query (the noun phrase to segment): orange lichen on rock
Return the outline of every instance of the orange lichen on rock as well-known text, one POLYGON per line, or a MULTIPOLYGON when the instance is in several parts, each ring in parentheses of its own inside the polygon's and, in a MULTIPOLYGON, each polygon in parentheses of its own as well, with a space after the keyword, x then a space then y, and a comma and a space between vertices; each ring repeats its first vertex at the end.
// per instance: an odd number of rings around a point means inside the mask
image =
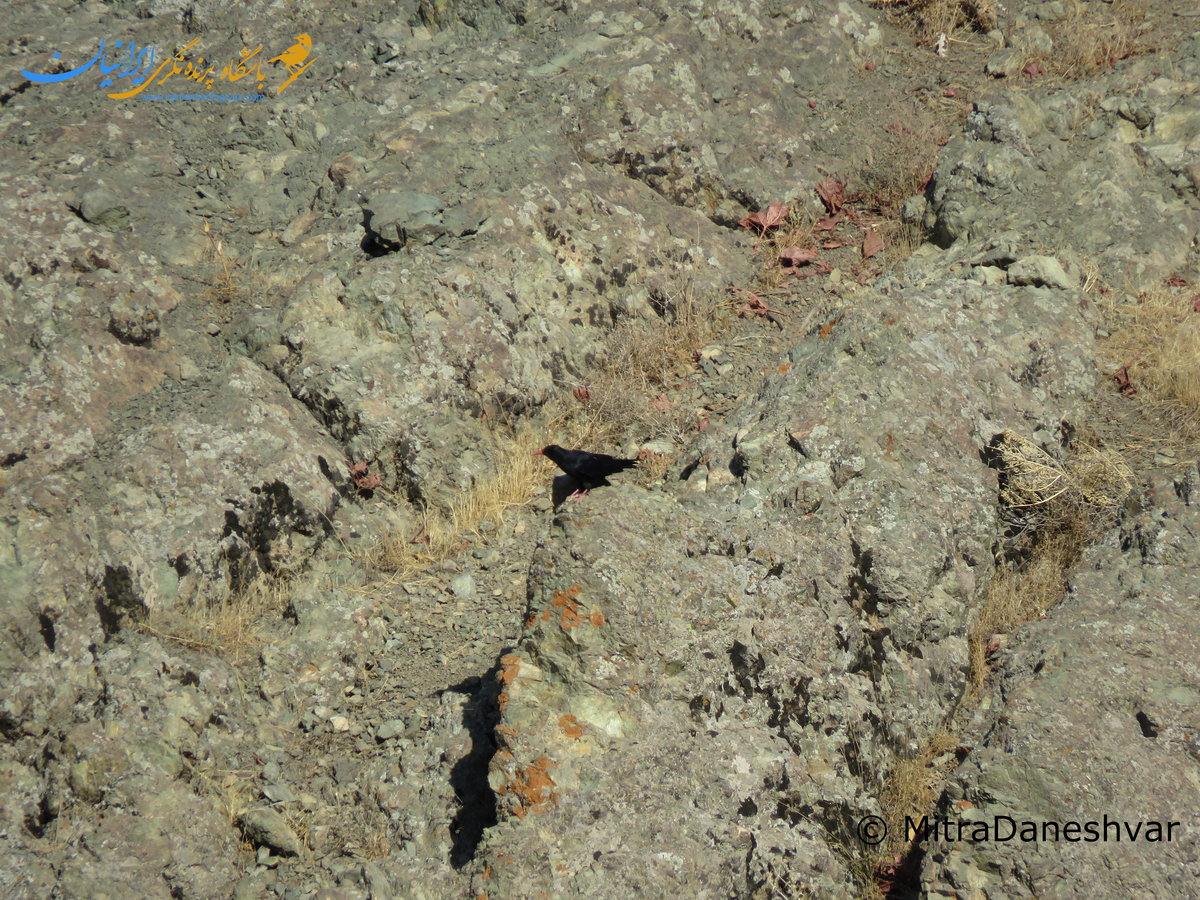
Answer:
POLYGON ((519 672, 521 659, 518 653, 510 653, 501 658, 501 668, 499 674, 499 678, 501 685, 501 690, 497 698, 499 711, 504 712, 508 699, 508 689, 516 678, 519 672))
POLYGON ((544 812, 558 799, 554 790, 556 784, 549 774, 549 770, 558 763, 543 755, 529 765, 518 769, 511 780, 495 792, 501 795, 513 794, 516 802, 512 813, 521 819, 531 812, 538 813, 544 812))
POLYGON ((578 739, 582 737, 585 730, 585 726, 579 723, 575 716, 567 714, 560 717, 558 721, 561 729, 566 736, 574 739, 578 739))
POLYGON ((581 614, 579 610, 580 606, 578 597, 583 589, 576 583, 568 589, 556 591, 552 603, 552 607, 562 610, 559 623, 562 630, 566 631, 584 624, 590 624, 596 627, 603 625, 605 620, 603 614, 598 610, 588 614, 581 614))

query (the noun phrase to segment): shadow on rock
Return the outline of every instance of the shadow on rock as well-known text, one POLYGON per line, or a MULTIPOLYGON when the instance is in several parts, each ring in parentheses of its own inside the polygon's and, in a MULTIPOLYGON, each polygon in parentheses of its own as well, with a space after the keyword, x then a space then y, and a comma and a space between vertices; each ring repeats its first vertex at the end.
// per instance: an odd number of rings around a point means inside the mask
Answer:
POLYGON ((486 829, 498 822, 495 796, 488 783, 488 767, 496 748, 493 729, 499 722, 499 685, 497 664, 482 677, 473 676, 448 689, 470 695, 472 699, 464 706, 463 723, 472 740, 472 749, 452 768, 450 780, 461 806, 451 825, 453 841, 449 862, 456 868, 461 868, 471 861, 486 829))

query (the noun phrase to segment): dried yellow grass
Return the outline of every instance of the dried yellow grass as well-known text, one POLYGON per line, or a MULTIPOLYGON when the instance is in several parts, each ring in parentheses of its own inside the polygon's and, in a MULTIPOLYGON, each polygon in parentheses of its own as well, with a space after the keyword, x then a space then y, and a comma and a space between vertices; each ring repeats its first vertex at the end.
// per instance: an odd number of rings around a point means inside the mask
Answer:
MULTIPOLYGON (((547 405, 537 415, 499 431, 491 456, 494 467, 460 494, 449 509, 425 508, 415 533, 397 532, 385 536, 366 553, 369 563, 402 583, 427 578, 432 568, 471 544, 485 520, 497 525, 509 512, 527 505, 544 490, 550 473, 556 471, 534 452, 551 443, 600 449, 628 440, 680 440, 690 415, 665 394, 676 376, 693 368, 695 353, 720 325, 713 308, 700 304, 689 290, 671 299, 666 319, 625 322, 614 330, 607 341, 606 356, 584 383, 547 405)), ((650 469, 661 472, 668 467, 671 457, 648 459, 650 469)))
MULTIPOLYGON (((916 821, 932 812, 946 780, 958 760, 945 755, 959 745, 958 737, 945 729, 938 729, 914 755, 894 759, 886 775, 872 786, 877 793, 880 811, 888 829, 886 838, 876 846, 866 844, 857 832, 835 836, 835 847, 846 862, 857 887, 855 900, 884 900, 889 882, 888 870, 900 864, 911 849, 915 835, 905 833, 906 816, 916 821)), ((851 738, 851 752, 857 755, 857 739, 851 738)))
MULTIPOLYGON (((811 247, 817 244, 817 219, 797 203, 792 205, 782 225, 769 231, 757 246, 757 251, 765 263, 756 292, 764 301, 793 277, 784 273, 776 263, 785 250, 795 247, 811 247)), ((734 306, 740 305, 744 298, 738 298, 734 306)))
POLYGON ((1114 371, 1125 366, 1136 392, 1134 399, 1152 408, 1165 419, 1175 441, 1195 446, 1200 440, 1200 309, 1200 289, 1195 286, 1174 287, 1162 284, 1137 291, 1131 302, 1109 304, 1110 335, 1101 346, 1114 371))
POLYGON ((1007 518, 1027 530, 1069 531, 1081 538, 1093 536, 1110 522, 1130 491, 1134 477, 1131 469, 1117 453, 1081 444, 1075 447, 1069 460, 1065 463, 1052 456, 1033 442, 1007 429, 993 443, 991 449, 1001 473, 1000 502, 1007 518))
POLYGON ((978 698, 982 693, 990 669, 989 650, 996 635, 1008 634, 1021 624, 1043 617, 1065 595, 1067 574, 1078 559, 1081 549, 1077 541, 1067 534, 1060 534, 1038 544, 1025 564, 1019 567, 1004 563, 995 572, 968 632, 969 664, 969 684, 972 697, 978 698))
POLYGON ((486 521, 499 522, 508 511, 528 504, 542 488, 545 478, 544 466, 533 453, 545 444, 542 433, 531 423, 526 423, 514 432, 500 437, 492 455, 496 466, 459 495, 447 511, 429 507, 423 511, 416 533, 396 532, 386 535, 366 553, 370 564, 402 581, 409 581, 424 575, 433 566, 447 559, 464 547, 470 537, 478 535, 481 524, 486 521))
POLYGON ((915 821, 931 812, 948 773, 946 766, 934 765, 937 760, 958 745, 958 738, 945 729, 939 729, 914 756, 897 760, 893 765, 885 782, 882 800, 882 805, 887 821, 895 826, 890 828, 887 841, 882 845, 881 859, 886 860, 905 852, 911 844, 913 835, 906 835, 901 826, 909 816, 915 821))
POLYGON ((202 230, 207 242, 205 257, 213 266, 213 276, 206 294, 213 299, 222 304, 228 303, 243 292, 240 261, 228 254, 225 249, 225 242, 214 234, 208 221, 202 224, 202 230))
POLYGON ((290 590, 288 581, 281 577, 261 574, 240 588, 227 590, 222 597, 212 601, 182 608, 157 610, 132 624, 135 630, 167 640, 184 647, 216 655, 235 665, 240 664, 260 649, 265 640, 265 630, 269 618, 278 619, 289 604, 290 590))
POLYGON ((988 651, 994 635, 1008 633, 1022 623, 1043 616, 1064 596, 1067 574, 1077 562, 1087 544, 1096 539, 1114 521, 1132 489, 1135 474, 1117 452, 1079 444, 1065 461, 1056 459, 1033 442, 1013 432, 1005 431, 991 444, 995 462, 1001 473, 1000 503, 1006 520, 1018 531, 1010 541, 1011 559, 1000 563, 969 628, 970 684, 974 697, 981 693, 988 671, 988 651))
POLYGON ((1066 16, 1050 24, 1047 30, 1054 46, 1050 54, 1030 54, 1028 62, 1038 61, 1049 75, 1065 79, 1076 79, 1089 76, 1113 66, 1116 62, 1151 49, 1141 38, 1146 17, 1146 3, 1142 0, 1118 0, 1112 3, 1088 3, 1072 0, 1068 4, 1066 16))
POLYGON ((948 37, 958 30, 963 29, 984 33, 996 28, 998 21, 996 4, 990 0, 875 0, 877 5, 893 12, 899 22, 911 28, 924 40, 932 40, 943 34, 948 37))

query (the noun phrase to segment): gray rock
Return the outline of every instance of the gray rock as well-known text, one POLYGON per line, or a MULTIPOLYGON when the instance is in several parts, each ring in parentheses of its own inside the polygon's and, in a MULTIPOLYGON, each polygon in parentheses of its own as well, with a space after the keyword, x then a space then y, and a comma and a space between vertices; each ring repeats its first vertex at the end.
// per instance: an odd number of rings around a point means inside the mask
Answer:
POLYGON ((286 785, 281 783, 268 783, 262 787, 262 793, 266 798, 274 803, 291 802, 296 802, 298 798, 294 791, 286 785))
POLYGON ((111 229, 123 225, 130 214, 129 210, 113 192, 103 187, 98 187, 85 194, 79 203, 79 214, 85 221, 111 229))
MULTIPOLYGON (((333 0, 323 5, 313 65, 279 96, 283 61, 264 65, 267 100, 234 104, 109 101, 95 69, 64 83, 9 86, 0 132, 0 560, 0 895, 101 897, 372 896, 852 895, 868 865, 844 824, 881 806, 877 778, 964 705, 965 633, 1002 538, 994 474, 978 460, 991 435, 1013 428, 1048 446, 1066 441, 1095 393, 1094 316, 1072 292, 999 282, 1033 254, 1133 289, 1195 268, 1199 44, 1190 32, 1077 81, 984 78, 982 48, 954 43, 937 58, 862 2, 529 3, 524 0, 423 0, 383 19, 333 0), (437 571, 474 581, 449 601, 445 583, 373 572, 362 547, 388 534, 410 541, 424 514, 447 509, 495 468, 498 423, 523 423, 606 360, 614 327, 673 320, 685 295, 721 307, 729 287, 757 284, 763 241, 735 223, 776 200, 813 219, 825 212, 812 186, 836 171, 856 190, 911 188, 909 111, 936 84, 930 109, 950 135, 927 190, 905 204, 906 234, 935 238, 876 284, 876 265, 843 248, 835 273, 778 296, 786 328, 736 320, 694 373, 685 353, 660 386, 684 411, 679 429, 634 426, 617 443, 678 458, 658 482, 628 481, 557 513, 547 489, 437 571), (297 861, 267 843, 248 853, 235 814, 262 791, 305 824, 297 861), (359 462, 382 482, 372 494, 349 487, 359 462), (271 592, 241 592, 269 572, 271 592), (953 110, 975 104, 960 135, 953 110)), ((1018 768, 1072 798, 1092 778, 1128 806, 1116 764, 1189 778, 1181 676, 1139 644, 1142 624, 1085 596, 1106 592, 1139 611, 1160 584, 1137 573, 1169 549, 1193 564, 1195 541, 1168 504, 1151 504, 1171 527, 1153 530, 1153 511, 1094 560, 1124 573, 1072 595, 1092 617, 1065 618, 1033 654, 1020 631, 995 644, 1015 667, 989 703, 1012 711, 970 738, 984 766, 965 762, 945 800, 1061 814, 1016 784, 1018 768), (1095 677, 1120 703, 1090 712, 1113 729, 1088 757, 1053 667, 1059 648, 1090 679, 1101 656, 1143 693, 1095 677), (1097 643, 1090 621, 1110 621, 1136 653, 1097 643), (1036 713, 1081 742, 1053 745, 1036 713)), ((197 36, 206 59, 239 52, 218 39, 246 27, 229 4, 160 2, 138 19, 120 4, 77 4, 51 21, 44 4, 8 4, 5 22, 29 68, 86 64, 99 34, 161 47, 164 16, 197 36)), ((1027 870, 1001 851, 929 847, 928 884, 1020 894, 1026 870, 1103 895, 1181 894, 1191 858, 1122 852, 1111 871, 1086 854, 1032 854, 1027 870)), ((1002 19, 1012 47, 1027 51, 1070 7, 1103 23, 1108 5, 1011 0, 1002 19)), ((1186 5, 1147 4, 1149 35, 1178 31, 1186 5)), ((314 26, 283 18, 264 60, 314 26)), ((1175 611, 1143 608, 1171 624, 1179 660, 1194 655, 1175 611)))
POLYGON ((464 573, 451 580, 450 587, 453 595, 461 599, 468 599, 474 596, 476 588, 474 579, 470 573, 464 573))
POLYGON ((403 247, 411 240, 421 240, 428 242, 447 231, 443 226, 440 213, 443 208, 442 202, 436 197, 416 191, 387 192, 373 197, 366 204, 367 226, 369 236, 384 250, 397 250, 403 247))
POLYGON ((157 308, 129 302, 125 300, 116 302, 110 309, 109 330, 123 342, 138 345, 146 345, 161 333, 161 328, 157 308))
POLYGON ((999 78, 1012 78, 1019 73, 1026 55, 1024 51, 1016 48, 1007 48, 996 51, 986 62, 985 69, 988 75, 999 78))
POLYGON ((988 574, 995 502, 993 475, 977 459, 997 421, 1074 420, 1091 391, 1090 328, 1075 310, 1047 302, 1045 292, 947 280, 918 288, 885 281, 870 316, 844 319, 840 339, 810 338, 792 349, 796 367, 742 400, 732 425, 710 428, 694 446, 691 466, 708 469, 705 492, 649 493, 625 484, 584 517, 560 516, 531 568, 529 613, 521 643, 501 660, 501 748, 489 771, 504 817, 485 839, 486 852, 519 861, 493 870, 503 895, 523 896, 550 889, 544 830, 555 832, 554 859, 589 876, 574 883, 578 896, 613 896, 641 880, 655 895, 672 896, 685 880, 698 896, 723 896, 764 872, 831 896, 849 889, 851 875, 832 851, 841 822, 880 812, 869 786, 847 771, 848 747, 864 772, 887 768, 881 746, 921 747, 957 707, 966 675, 966 626, 988 574), (1037 352, 1025 335, 1053 332, 1054 371, 1027 378, 1037 352), (648 871, 614 854, 617 846, 641 860, 671 853, 676 865, 648 871), (842 586, 858 580, 871 612, 843 600, 842 586), (815 810, 779 829, 781 803, 815 810), (866 393, 879 401, 868 410, 850 398, 866 393), (917 319, 923 323, 919 343, 906 338, 917 319), (805 485, 816 485, 820 503, 806 502, 805 485), (878 722, 877 736, 862 734, 863 722, 878 722), (869 650, 873 634, 886 637, 878 651, 869 650), (938 472, 930 494, 925 469, 938 472), (931 432, 931 422, 958 423, 931 432))
POLYGON ((1010 283, 1017 285, 1030 285, 1050 287, 1066 290, 1076 289, 1079 285, 1078 278, 1067 273, 1060 262, 1055 257, 1035 255, 1019 259, 1008 267, 1007 277, 1010 283))
POLYGON ((297 835, 280 814, 269 808, 255 808, 239 813, 238 823, 247 839, 256 844, 265 846, 288 855, 297 856, 303 852, 303 846, 297 835))
POLYGON ((398 719, 391 719, 380 724, 376 729, 376 739, 384 741, 400 736, 405 732, 406 726, 405 721, 398 719))

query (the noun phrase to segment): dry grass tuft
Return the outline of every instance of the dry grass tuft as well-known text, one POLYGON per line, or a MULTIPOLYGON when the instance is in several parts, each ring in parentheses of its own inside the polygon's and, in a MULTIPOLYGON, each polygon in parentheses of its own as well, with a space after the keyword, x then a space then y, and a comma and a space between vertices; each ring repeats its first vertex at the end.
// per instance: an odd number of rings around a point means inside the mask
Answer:
POLYGON ((859 176, 861 187, 857 188, 863 193, 869 206, 886 216, 898 217, 900 208, 907 199, 921 192, 932 173, 941 149, 948 141, 950 136, 946 129, 946 116, 924 103, 913 102, 897 110, 883 129, 888 138, 878 142, 871 157, 865 161, 859 176))
POLYGON ((1061 533, 1036 545, 1027 561, 1020 567, 1005 565, 998 567, 989 585, 969 632, 970 689, 973 697, 981 696, 989 669, 989 657, 1001 646, 996 635, 1006 635, 1022 623, 1040 618, 1062 599, 1066 589, 1066 573, 1077 561, 1082 548, 1067 534, 1061 533))
MULTIPOLYGON (((884 785, 882 805, 887 821, 898 826, 909 816, 915 821, 930 813, 939 795, 947 773, 947 760, 939 759, 958 746, 958 738, 943 728, 935 733, 921 750, 911 758, 896 760, 884 785)), ((904 853, 911 843, 913 835, 905 835, 901 827, 892 827, 882 850, 886 859, 904 853)))
POLYGON ((240 276, 241 262, 229 256, 225 251, 224 242, 213 233, 209 221, 204 221, 202 229, 208 243, 206 257, 214 266, 214 274, 210 288, 206 292, 208 296, 220 303, 228 303, 243 292, 242 280, 240 276))
POLYGON ((1043 616, 1065 593, 1067 572, 1076 564, 1086 545, 1097 538, 1115 519, 1133 487, 1134 474, 1118 453, 1080 445, 1066 462, 1058 460, 1027 439, 1007 430, 992 443, 993 462, 1001 472, 1000 500, 1004 515, 1014 533, 1010 540, 1010 560, 999 565, 969 630, 970 680, 973 695, 978 697, 986 680, 989 654, 999 648, 995 636, 1009 633, 1020 624, 1043 616))
POLYGON ((856 189, 864 195, 864 204, 880 217, 878 229, 887 247, 887 257, 893 261, 906 258, 919 246, 926 236, 919 226, 902 220, 901 208, 909 198, 922 193, 932 176, 941 150, 949 140, 948 122, 962 123, 969 108, 963 101, 944 100, 952 109, 935 109, 926 103, 914 102, 897 109, 883 128, 887 138, 873 143, 871 156, 862 163, 856 189))
POLYGON ((562 417, 573 437, 605 444, 627 439, 640 443, 657 440, 678 444, 695 425, 695 415, 671 397, 673 385, 695 369, 695 353, 711 339, 722 323, 717 307, 703 307, 688 295, 677 300, 666 317, 655 320, 640 319, 621 324, 610 334, 607 356, 581 388, 581 397, 562 417))
MULTIPOLYGON (((398 533, 385 536, 366 554, 370 564, 405 583, 427 577, 430 569, 471 544, 484 520, 498 524, 508 511, 525 506, 545 489, 548 469, 544 460, 533 453, 549 443, 600 449, 629 442, 680 443, 694 416, 669 395, 676 379, 693 370, 695 353, 713 335, 720 322, 715 307, 706 307, 687 291, 667 302, 659 320, 638 320, 620 324, 609 337, 606 356, 587 381, 543 408, 542 412, 501 434, 492 452, 496 467, 462 492, 448 511, 426 508, 416 534, 398 533)), ((664 472, 671 462, 670 454, 656 454, 642 465, 664 472)))
POLYGON ((545 470, 533 453, 545 444, 544 435, 533 423, 527 423, 511 433, 498 438, 493 454, 497 467, 459 494, 448 512, 429 507, 424 511, 416 535, 398 532, 385 536, 367 552, 367 560, 374 567, 394 575, 398 580, 409 581, 417 578, 464 547, 470 537, 478 535, 480 526, 485 521, 498 522, 509 510, 528 504, 542 487, 545 479, 545 470))
POLYGON ((959 760, 949 752, 958 747, 958 737, 940 728, 914 756, 895 760, 885 778, 877 785, 881 813, 888 826, 887 838, 877 846, 867 846, 858 834, 838 842, 858 889, 856 900, 883 900, 903 887, 912 874, 904 871, 916 834, 905 834, 904 826, 909 817, 916 822, 933 811, 943 785, 959 760))
POLYGON ((1146 16, 1146 4, 1141 0, 1119 0, 1113 3, 1088 3, 1070 0, 1066 17, 1050 24, 1048 31, 1055 47, 1050 54, 1031 54, 1028 63, 1037 62, 1050 75, 1065 79, 1076 79, 1089 76, 1113 66, 1119 61, 1134 55, 1147 52, 1152 48, 1141 40, 1146 16))
MULTIPOLYGON (((877 139, 847 162, 853 174, 847 178, 830 177, 844 187, 838 209, 818 219, 803 203, 793 203, 784 221, 756 240, 756 251, 765 264, 754 293, 769 306, 774 298, 788 295, 795 276, 793 268, 780 262, 795 255, 795 248, 811 251, 834 251, 843 246, 856 251, 870 232, 882 239, 883 250, 870 254, 890 265, 907 258, 927 237, 919 224, 904 221, 901 212, 906 200, 924 191, 933 173, 941 148, 949 141, 949 123, 964 120, 970 106, 963 101, 942 99, 929 102, 894 103, 877 139)), ((835 258, 823 254, 818 263, 833 265, 835 258)), ((734 306, 745 303, 745 296, 739 296, 734 306)), ((858 264, 856 252, 850 266, 858 264)), ((804 275, 815 274, 810 268, 804 275)))
POLYGON ((1082 539, 1093 537, 1110 523, 1131 489, 1133 474, 1120 456, 1112 452, 1086 446, 1077 446, 1068 462, 1063 463, 1032 442, 1011 431, 1005 431, 994 440, 990 449, 1001 475, 1000 500, 1007 520, 1025 533, 1051 533, 1068 532, 1082 539))
POLYGON ((231 826, 236 825, 238 816, 255 802, 257 795, 253 788, 252 773, 246 770, 227 770, 209 773, 197 768, 192 770, 189 778, 192 788, 198 796, 207 797, 217 811, 231 826))
POLYGON ((240 589, 228 591, 224 597, 214 602, 185 608, 155 611, 132 625, 135 630, 193 649, 219 656, 234 665, 242 663, 259 650, 264 642, 264 625, 270 617, 278 618, 288 606, 290 590, 287 580, 278 576, 260 575, 240 589))
POLYGON ((943 34, 948 37, 958 30, 963 29, 984 33, 996 28, 998 21, 996 4, 990 0, 876 0, 877 4, 890 10, 900 24, 916 32, 922 40, 934 40, 943 34))
POLYGON ((1176 442, 1193 445, 1200 443, 1200 308, 1200 290, 1195 285, 1178 288, 1165 285, 1137 292, 1132 303, 1109 306, 1110 336, 1102 346, 1115 371, 1124 368, 1137 396, 1165 420, 1176 442))

